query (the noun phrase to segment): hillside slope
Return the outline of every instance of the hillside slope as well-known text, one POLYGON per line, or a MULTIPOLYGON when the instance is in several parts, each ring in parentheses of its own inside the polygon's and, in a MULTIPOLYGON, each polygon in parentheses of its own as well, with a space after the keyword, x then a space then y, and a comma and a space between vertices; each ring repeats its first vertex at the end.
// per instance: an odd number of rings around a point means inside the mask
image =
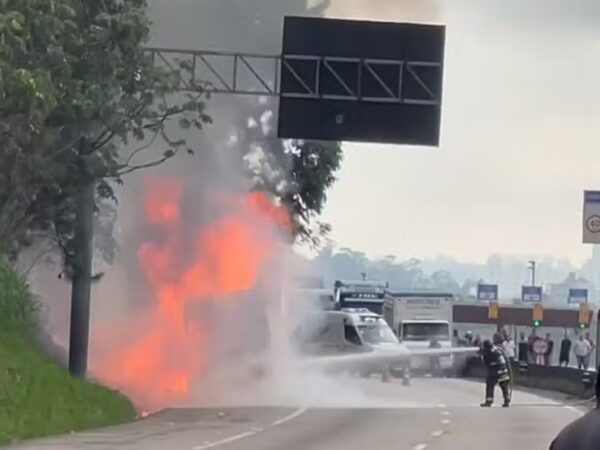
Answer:
POLYGON ((131 402, 120 394, 104 387, 85 381, 71 378, 67 371, 43 354, 33 343, 31 335, 35 325, 35 306, 32 294, 24 281, 10 267, 4 260, 0 258, 0 444, 21 439, 61 433, 127 422, 135 418, 136 412, 131 402))

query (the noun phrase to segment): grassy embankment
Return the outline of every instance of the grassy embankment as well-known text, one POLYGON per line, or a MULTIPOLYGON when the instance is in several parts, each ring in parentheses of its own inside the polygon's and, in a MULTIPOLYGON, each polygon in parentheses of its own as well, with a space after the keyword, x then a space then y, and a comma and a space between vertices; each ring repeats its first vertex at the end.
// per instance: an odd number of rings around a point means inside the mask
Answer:
POLYGON ((136 413, 130 401, 118 393, 86 381, 71 378, 67 371, 51 360, 36 348, 31 337, 35 321, 35 302, 26 284, 0 256, 0 444, 18 440, 122 423, 134 419, 136 413))

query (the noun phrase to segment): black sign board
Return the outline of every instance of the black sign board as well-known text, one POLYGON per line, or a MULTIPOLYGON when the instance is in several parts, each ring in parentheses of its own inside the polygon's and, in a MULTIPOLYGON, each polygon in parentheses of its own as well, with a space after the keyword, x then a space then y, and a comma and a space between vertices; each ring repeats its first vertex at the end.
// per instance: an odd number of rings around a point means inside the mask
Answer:
POLYGON ((360 21, 299 17, 285 17, 281 69, 281 78, 278 134, 280 138, 377 142, 435 146, 439 145, 445 34, 445 27, 432 25, 360 21))

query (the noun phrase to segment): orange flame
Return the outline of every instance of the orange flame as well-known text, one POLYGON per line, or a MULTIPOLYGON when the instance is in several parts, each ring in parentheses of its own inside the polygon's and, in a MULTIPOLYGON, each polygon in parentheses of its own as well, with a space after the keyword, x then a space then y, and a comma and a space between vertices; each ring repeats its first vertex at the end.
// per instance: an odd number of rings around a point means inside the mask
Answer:
POLYGON ((137 404, 146 407, 161 407, 189 400, 196 383, 210 367, 210 343, 211 323, 204 319, 188 314, 191 305, 209 303, 255 289, 265 267, 276 252, 277 242, 275 230, 280 227, 289 232, 291 223, 286 211, 272 202, 266 194, 257 192, 240 196, 226 196, 227 210, 211 224, 196 232, 192 242, 187 242, 184 236, 185 223, 181 208, 184 185, 173 179, 149 182, 143 204, 146 221, 162 234, 160 241, 146 242, 139 247, 139 262, 148 284, 154 293, 150 307, 120 329, 111 329, 109 333, 98 333, 98 356, 95 360, 95 372, 103 382, 128 394, 137 404), (185 258, 190 251, 193 257, 188 262, 185 258))

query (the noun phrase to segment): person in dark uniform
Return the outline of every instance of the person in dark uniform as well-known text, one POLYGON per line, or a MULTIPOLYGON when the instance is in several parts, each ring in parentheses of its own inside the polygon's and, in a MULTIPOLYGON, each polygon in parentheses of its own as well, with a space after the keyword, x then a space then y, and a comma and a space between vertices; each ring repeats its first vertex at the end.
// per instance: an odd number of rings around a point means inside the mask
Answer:
POLYGON ((510 403, 510 392, 509 388, 510 380, 510 375, 507 360, 502 350, 498 347, 492 344, 491 340, 484 340, 481 354, 487 370, 486 383, 486 397, 485 402, 480 405, 483 407, 489 407, 493 404, 495 385, 499 384, 504 398, 503 407, 508 407, 510 403))
POLYGON ((597 450, 600 446, 600 375, 596 380, 596 408, 579 419, 575 421, 562 430, 550 445, 549 450, 597 450))
POLYGON ((567 331, 565 330, 563 338, 560 345, 559 365, 567 367, 569 366, 572 343, 571 339, 570 339, 567 331))
POLYGON ((520 333, 520 341, 518 345, 518 356, 519 362, 526 364, 529 362, 529 345, 524 333, 520 333))

